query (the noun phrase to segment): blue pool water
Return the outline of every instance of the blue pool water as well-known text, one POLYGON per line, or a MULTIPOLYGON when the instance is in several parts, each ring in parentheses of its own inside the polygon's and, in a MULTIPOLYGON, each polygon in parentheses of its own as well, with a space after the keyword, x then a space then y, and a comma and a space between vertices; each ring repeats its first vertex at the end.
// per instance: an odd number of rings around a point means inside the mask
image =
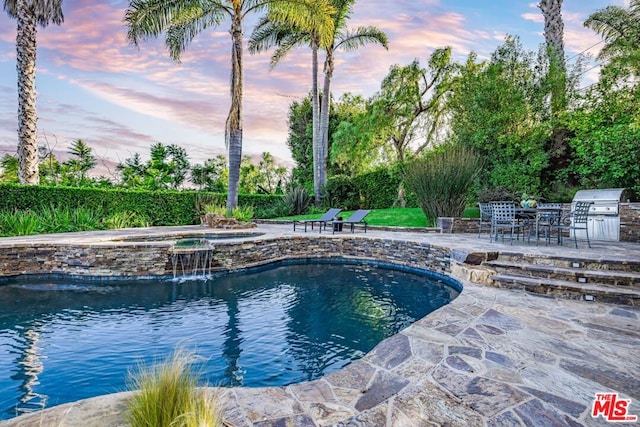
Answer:
POLYGON ((314 379, 340 368, 370 351, 376 344, 456 297, 459 292, 442 278, 368 264, 311 262, 302 264, 283 265, 206 278, 147 280, 87 280, 19 278, 0 282, 0 420, 38 409, 126 389, 127 373, 141 363, 150 364, 168 356, 177 348, 187 348, 202 358, 196 369, 209 385, 242 386, 276 386, 314 379))

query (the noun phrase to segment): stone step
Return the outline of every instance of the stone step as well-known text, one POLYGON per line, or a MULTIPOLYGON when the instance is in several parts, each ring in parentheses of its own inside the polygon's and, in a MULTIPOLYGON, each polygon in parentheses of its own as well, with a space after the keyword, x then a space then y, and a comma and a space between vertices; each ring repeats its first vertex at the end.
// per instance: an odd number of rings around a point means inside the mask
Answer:
POLYGON ((607 259, 606 254, 600 254, 605 256, 601 258, 591 258, 572 255, 568 256, 551 256, 536 254, 526 254, 511 252, 501 252, 495 261, 515 262, 522 264, 527 264, 544 265, 552 267, 559 267, 592 270, 619 271, 636 273, 640 274, 640 260, 607 259))
POLYGON ((553 265, 524 263, 512 261, 495 260, 497 261, 488 261, 483 264, 501 273, 512 273, 522 276, 562 280, 575 283, 587 283, 636 288, 640 289, 640 273, 616 270, 600 269, 593 270, 581 268, 567 267, 561 267, 553 265))
POLYGON ((578 283, 555 279, 522 276, 514 274, 504 273, 499 273, 491 277, 493 286, 504 288, 521 289, 528 292, 562 298, 572 299, 576 299, 634 306, 640 305, 640 289, 634 288, 626 288, 600 284, 578 283))

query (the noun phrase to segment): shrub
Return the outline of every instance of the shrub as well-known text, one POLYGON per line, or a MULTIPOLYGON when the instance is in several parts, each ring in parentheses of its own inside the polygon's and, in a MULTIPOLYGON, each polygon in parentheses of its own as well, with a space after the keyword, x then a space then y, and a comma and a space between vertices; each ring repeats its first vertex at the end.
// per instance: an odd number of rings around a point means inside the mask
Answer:
POLYGON ((360 196, 350 177, 343 175, 337 175, 328 179, 327 183, 322 190, 323 205, 327 207, 340 208, 346 210, 358 209, 360 206, 360 196))
POLYGON ((493 188, 485 188, 480 191, 478 199, 479 199, 479 202, 502 201, 509 201, 520 202, 520 192, 503 187, 495 187, 493 188))
POLYGON ((469 148, 462 146, 447 144, 431 152, 423 158, 416 160, 408 165, 405 177, 407 185, 416 195, 420 206, 429 222, 435 221, 437 217, 461 217, 466 206, 468 195, 473 183, 481 168, 481 162, 478 156, 469 148))
POLYGON ((249 222, 253 219, 254 215, 254 208, 251 206, 246 206, 244 207, 240 207, 234 208, 231 212, 229 216, 243 222, 249 222))
POLYGON ((204 213, 207 214, 217 215, 224 216, 226 217, 228 212, 225 206, 221 205, 213 204, 208 204, 203 206, 204 213))
POLYGON ((303 187, 297 187, 292 189, 285 195, 284 200, 287 206, 288 210, 287 215, 300 215, 306 212, 313 200, 312 198, 303 187))
POLYGON ((29 235, 38 233, 40 225, 40 222, 37 215, 30 211, 17 211, 13 212, 0 212, 0 229, 3 236, 29 235))
POLYGON ((148 227, 149 223, 147 219, 143 216, 135 212, 129 211, 120 211, 122 212, 117 212, 102 220, 104 227, 108 229, 117 229, 137 227, 148 227))
POLYGON ((398 198, 398 190, 400 183, 400 177, 395 170, 384 168, 378 168, 378 169, 356 176, 353 181, 360 194, 361 207, 370 209, 381 208, 388 208, 394 205, 398 198))
POLYGON ((127 419, 132 427, 206 426, 222 426, 222 418, 217 397, 206 396, 205 391, 196 389, 198 377, 191 371, 192 354, 177 350, 171 358, 153 367, 140 366, 137 372, 130 374, 129 384, 132 389, 138 390, 129 401, 127 419))
POLYGON ((81 207, 71 210, 71 218, 73 229, 70 231, 87 231, 101 229, 102 227, 101 220, 102 214, 100 210, 93 210, 89 208, 81 207))
POLYGON ((205 205, 203 208, 205 214, 219 215, 228 218, 234 218, 239 221, 248 222, 252 220, 254 216, 254 209, 252 206, 238 207, 230 211, 229 212, 225 206, 219 206, 210 204, 212 205, 205 205))
POLYGON ((73 231, 74 229, 71 210, 67 207, 58 207, 51 205, 43 208, 38 212, 41 224, 41 228, 40 231, 44 233, 60 233, 73 231))

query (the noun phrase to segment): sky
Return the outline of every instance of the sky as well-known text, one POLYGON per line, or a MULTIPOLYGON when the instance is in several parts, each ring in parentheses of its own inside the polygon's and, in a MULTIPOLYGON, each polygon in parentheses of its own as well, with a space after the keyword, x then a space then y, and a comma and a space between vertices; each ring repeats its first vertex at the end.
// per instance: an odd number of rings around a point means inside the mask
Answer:
MULTIPOLYGON (((179 64, 170 59, 162 39, 142 43, 137 49, 127 41, 123 18, 128 2, 119 0, 63 0, 64 24, 38 28, 37 42, 38 142, 52 149, 61 160, 73 141, 81 138, 94 149, 100 173, 109 177, 115 173, 114 166, 137 152, 146 160, 152 143, 176 144, 185 148, 193 165, 226 152, 224 142, 224 126, 229 107, 230 45, 228 22, 197 35, 179 64)), ((424 66, 434 49, 451 45, 455 61, 463 61, 471 51, 487 59, 508 34, 518 36, 527 49, 536 50, 543 41, 543 18, 535 2, 511 0, 359 0, 354 8, 348 27, 373 25, 384 31, 389 39, 389 50, 371 44, 352 52, 338 52, 331 91, 337 99, 346 91, 368 97, 374 94, 392 64, 406 65, 417 58, 424 66)), ((257 156, 266 151, 272 153, 279 164, 292 165, 291 153, 286 145, 288 108, 291 102, 304 98, 311 88, 311 53, 302 47, 292 51, 273 71, 269 69, 270 54, 244 55, 244 108, 243 155, 257 156)), ((3 11, 0 15, 0 155, 17 153, 17 104, 15 46, 16 24, 3 11)), ((625 6, 624 0, 564 0, 565 49, 569 57, 582 52, 595 56, 602 46, 600 37, 582 25, 589 13, 612 4, 625 6)), ((584 73, 583 86, 596 80, 598 68, 584 73)), ((245 40, 249 37, 258 16, 253 16, 244 27, 245 40)))

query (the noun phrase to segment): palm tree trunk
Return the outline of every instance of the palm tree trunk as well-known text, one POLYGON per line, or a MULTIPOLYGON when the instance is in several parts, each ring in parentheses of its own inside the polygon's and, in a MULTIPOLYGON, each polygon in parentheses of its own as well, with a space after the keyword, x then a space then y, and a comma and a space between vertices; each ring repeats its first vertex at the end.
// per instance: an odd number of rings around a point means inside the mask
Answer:
MULTIPOLYGON (((550 84, 550 99, 551 115, 554 122, 552 133, 545 149, 549 154, 549 166, 546 174, 553 180, 557 171, 568 167, 571 156, 569 144, 567 140, 568 134, 567 128, 559 122, 559 117, 567 108, 567 79, 563 35, 564 26, 561 13, 562 0, 541 0, 539 6, 544 18, 544 32, 549 62, 549 66, 547 78, 550 84)), ((569 183, 573 185, 573 179, 569 176, 569 183)))
POLYGON ((227 203, 227 209, 230 210, 238 206, 238 197, 240 166, 242 155, 242 105, 243 89, 242 85, 243 81, 242 68, 242 28, 240 15, 234 15, 232 22, 231 30, 232 42, 232 60, 231 83, 231 105, 229 115, 227 119, 227 135, 228 151, 229 173, 227 203))
POLYGON ((320 119, 319 97, 318 88, 318 44, 315 38, 312 35, 311 49, 312 47, 312 138, 313 160, 314 201, 316 205, 319 205, 321 201, 320 169, 320 150, 321 146, 320 119))
POLYGON ((18 147, 19 167, 18 174, 20 183, 29 184, 39 184, 38 160, 37 135, 36 93, 35 86, 36 64, 36 36, 37 32, 36 19, 33 9, 29 7, 26 1, 18 0, 17 27, 16 47, 17 51, 18 97, 18 147))
POLYGON ((328 48, 324 68, 325 76, 320 111, 320 129, 322 141, 320 151, 320 182, 321 186, 326 185, 327 179, 327 167, 328 145, 329 114, 330 102, 330 87, 332 75, 334 70, 333 53, 332 49, 328 48))
POLYGON ((562 0, 541 0, 539 6, 544 18, 544 33, 549 59, 549 78, 552 84, 551 103, 552 114, 555 116, 566 109, 566 69, 563 36, 564 26, 561 13, 562 0))

